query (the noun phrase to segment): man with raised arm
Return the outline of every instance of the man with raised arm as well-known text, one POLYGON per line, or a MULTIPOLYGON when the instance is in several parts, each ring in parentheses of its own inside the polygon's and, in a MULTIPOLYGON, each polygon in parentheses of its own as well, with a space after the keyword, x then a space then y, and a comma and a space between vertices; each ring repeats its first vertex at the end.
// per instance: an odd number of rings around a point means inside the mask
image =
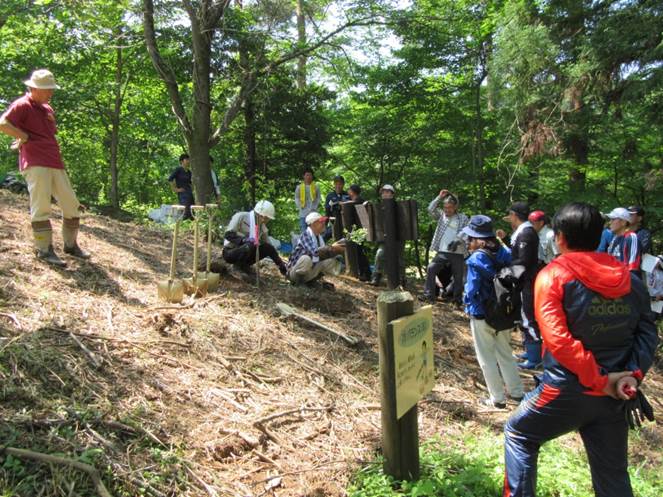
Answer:
POLYGON ((452 194, 447 189, 442 189, 437 197, 432 200, 428 207, 428 211, 432 218, 437 220, 437 226, 432 240, 430 250, 437 253, 427 268, 427 275, 423 293, 420 297, 420 300, 432 303, 436 301, 437 292, 436 279, 441 270, 447 267, 451 269, 453 280, 452 285, 452 300, 454 304, 461 306, 462 302, 465 266, 464 259, 467 254, 466 244, 459 236, 464 228, 469 224, 469 218, 464 214, 458 211, 459 205, 458 197, 452 194), (438 207, 441 201, 442 208, 438 207))

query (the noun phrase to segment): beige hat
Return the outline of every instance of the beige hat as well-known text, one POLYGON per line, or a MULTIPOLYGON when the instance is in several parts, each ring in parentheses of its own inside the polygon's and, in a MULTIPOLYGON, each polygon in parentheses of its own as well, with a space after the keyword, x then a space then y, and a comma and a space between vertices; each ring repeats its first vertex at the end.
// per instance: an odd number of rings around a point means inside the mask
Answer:
POLYGON ((310 226, 311 225, 315 223, 315 222, 322 221, 326 223, 329 219, 329 217, 323 216, 317 212, 312 212, 307 215, 305 219, 306 224, 310 226))
POLYGON ((45 69, 34 70, 29 80, 24 81, 24 84, 29 87, 39 89, 59 89, 59 86, 55 83, 55 79, 52 73, 45 69))

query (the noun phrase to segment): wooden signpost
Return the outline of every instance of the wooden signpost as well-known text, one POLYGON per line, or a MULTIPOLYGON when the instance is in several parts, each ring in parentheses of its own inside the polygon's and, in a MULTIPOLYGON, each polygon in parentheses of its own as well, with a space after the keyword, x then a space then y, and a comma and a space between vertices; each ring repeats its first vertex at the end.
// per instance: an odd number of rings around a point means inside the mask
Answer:
POLYGON ((399 288, 400 280, 399 262, 400 252, 399 245, 402 241, 418 237, 416 201, 397 202, 392 199, 383 199, 378 207, 368 204, 357 206, 357 212, 370 241, 383 241, 385 247, 386 271, 389 289, 379 295, 377 303, 378 320, 381 397, 382 443, 384 460, 383 471, 397 480, 417 480, 420 475, 417 401, 432 389, 434 378, 433 364, 432 315, 430 305, 414 313, 414 299, 410 293, 399 288))

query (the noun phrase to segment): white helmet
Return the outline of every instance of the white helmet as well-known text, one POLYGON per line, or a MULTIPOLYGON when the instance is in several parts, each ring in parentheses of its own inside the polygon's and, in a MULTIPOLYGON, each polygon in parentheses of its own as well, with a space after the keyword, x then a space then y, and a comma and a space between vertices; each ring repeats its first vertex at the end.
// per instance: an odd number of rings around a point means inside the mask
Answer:
POLYGON ((275 209, 272 203, 266 200, 261 200, 256 203, 254 210, 255 212, 260 215, 268 218, 272 221, 275 217, 275 209))

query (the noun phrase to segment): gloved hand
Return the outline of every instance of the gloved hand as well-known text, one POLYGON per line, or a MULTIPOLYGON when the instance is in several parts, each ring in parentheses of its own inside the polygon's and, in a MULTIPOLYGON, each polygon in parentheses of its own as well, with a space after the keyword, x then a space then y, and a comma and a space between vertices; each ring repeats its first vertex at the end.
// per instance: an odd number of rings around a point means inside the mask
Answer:
POLYGON ((637 391, 630 400, 625 401, 624 405, 625 417, 630 429, 640 428, 644 420, 654 421, 654 415, 652 407, 641 390, 637 390, 637 391))

